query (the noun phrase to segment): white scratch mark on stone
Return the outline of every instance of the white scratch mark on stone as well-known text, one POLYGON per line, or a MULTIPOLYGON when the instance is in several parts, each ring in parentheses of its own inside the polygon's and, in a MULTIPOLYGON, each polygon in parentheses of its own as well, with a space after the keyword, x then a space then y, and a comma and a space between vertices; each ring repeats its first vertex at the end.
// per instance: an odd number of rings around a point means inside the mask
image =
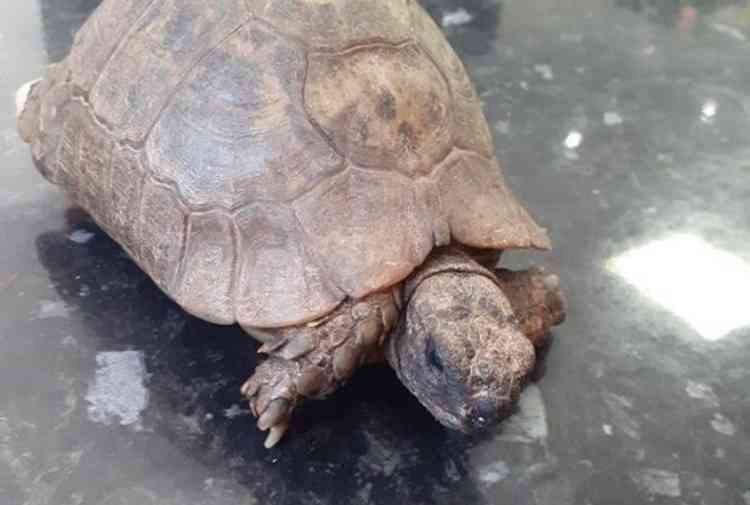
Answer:
POLYGON ((372 474, 383 475, 389 478, 400 467, 404 464, 403 458, 404 454, 401 448, 397 447, 393 441, 367 429, 364 433, 367 444, 367 452, 360 457, 360 463, 363 468, 367 468, 372 474))
POLYGON ((503 135, 507 135, 510 131, 510 124, 508 121, 498 120, 495 124, 494 126, 496 131, 501 134, 503 135))
POLYGON ((88 242, 93 238, 94 238, 95 234, 86 230, 82 229, 77 229, 70 234, 68 238, 72 241, 79 244, 84 244, 88 242))
POLYGON ((503 461, 497 461, 481 468, 478 471, 478 477, 481 482, 488 485, 495 484, 508 477, 510 470, 507 464, 503 461))
POLYGON ((451 458, 446 460, 444 467, 445 474, 452 482, 457 482, 461 480, 461 476, 455 463, 451 458))
POLYGON ((712 23, 712 28, 722 34, 730 37, 736 40, 741 41, 747 41, 747 38, 742 31, 738 29, 728 25, 721 23, 712 23))
POLYGON ((607 393, 604 399, 612 414, 614 425, 620 429, 631 438, 636 440, 640 440, 640 425, 629 412, 633 407, 632 403, 629 399, 619 395, 607 393))
POLYGON ((543 79, 549 81, 554 79, 554 74, 550 66, 545 64, 535 64, 533 68, 536 73, 543 79))
POLYGON ((702 106, 701 111, 701 120, 705 122, 711 122, 716 115, 718 111, 718 103, 713 99, 707 99, 702 106))
POLYGON ((571 130, 566 137, 563 143, 566 148, 573 150, 577 149, 582 144, 583 138, 582 133, 576 130, 571 130))
POLYGON ((360 503, 364 504, 368 504, 372 503, 371 495, 373 486, 372 482, 367 482, 357 493, 357 497, 360 503))
POLYGON ((508 419, 503 426, 499 439, 504 441, 525 443, 544 442, 548 435, 548 428, 546 416, 546 410, 541 392, 537 385, 531 384, 522 392, 518 406, 520 410, 508 419))
POLYGON ((443 14, 441 23, 443 27, 447 27, 458 26, 470 23, 475 17, 464 8, 460 8, 453 11, 448 11, 443 14))
POLYGON ((121 425, 133 425, 136 429, 140 429, 141 413, 148 405, 148 391, 145 386, 147 375, 143 353, 139 351, 122 351, 120 352, 102 352, 97 354, 96 358, 97 368, 94 381, 85 397, 89 403, 88 412, 89 419, 95 422, 108 425, 118 418, 121 425))
POLYGON ((706 403, 707 406, 714 407, 719 407, 719 398, 709 385, 689 380, 685 389, 688 395, 692 398, 700 400, 706 403))
POLYGON ((63 338, 61 344, 65 347, 75 347, 78 345, 78 341, 75 337, 71 335, 67 335, 67 336, 63 338))
POLYGON ((666 153, 658 153, 657 156, 657 161, 667 164, 672 164, 674 161, 674 157, 672 154, 666 153))
POLYGON ((673 472, 667 470, 652 468, 645 468, 631 473, 632 479, 645 491, 653 495, 658 495, 670 497, 677 497, 681 496, 681 487, 679 475, 673 472))
POLYGON ((188 416, 190 415, 179 414, 178 417, 182 423, 187 429, 190 434, 198 435, 203 433, 203 429, 200 421, 196 415, 188 416))
POLYGON ((608 111, 603 114, 603 121, 606 126, 615 126, 619 125, 623 123, 623 119, 617 112, 613 111, 608 111))
POLYGON ((240 416, 249 414, 250 413, 249 409, 244 409, 239 405, 235 403, 228 408, 224 410, 224 416, 229 419, 233 419, 240 416))
POLYGON ((711 425, 714 430, 725 435, 730 436, 734 436, 736 432, 736 429, 733 423, 722 414, 720 413, 715 413, 711 421, 711 425))
POLYGON ((33 317, 36 319, 65 318, 69 318, 72 308, 62 301, 40 300, 38 309, 34 312, 33 317))
POLYGON ((613 435, 613 429, 611 425, 607 424, 603 424, 602 427, 603 431, 606 435, 611 436, 613 435))

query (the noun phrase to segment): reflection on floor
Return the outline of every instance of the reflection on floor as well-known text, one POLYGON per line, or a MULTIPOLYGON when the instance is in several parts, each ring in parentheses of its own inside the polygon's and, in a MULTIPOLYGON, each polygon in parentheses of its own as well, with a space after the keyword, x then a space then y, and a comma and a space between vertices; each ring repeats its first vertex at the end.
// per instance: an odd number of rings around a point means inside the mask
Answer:
POLYGON ((698 236, 686 234, 675 234, 627 251, 611 260, 608 267, 634 285, 647 296, 687 322, 705 339, 711 341, 718 340, 733 330, 750 324, 750 313, 748 309, 746 291, 750 281, 750 265, 734 255, 711 245, 698 236))

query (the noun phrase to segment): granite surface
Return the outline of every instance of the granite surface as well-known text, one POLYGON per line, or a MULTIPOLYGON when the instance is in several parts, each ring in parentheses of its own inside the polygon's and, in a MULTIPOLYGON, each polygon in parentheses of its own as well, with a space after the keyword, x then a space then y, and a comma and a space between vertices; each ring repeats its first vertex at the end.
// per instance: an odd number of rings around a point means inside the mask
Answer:
POLYGON ((255 345, 236 327, 218 327, 189 317, 170 302, 115 244, 38 175, 15 132, 12 95, 17 86, 40 75, 44 65, 65 55, 76 29, 98 2, 82 0, 4 0, 0 28, 0 192, 0 504, 59 505, 192 504, 535 504, 564 505, 656 503, 750 505, 750 302, 750 30, 750 8, 730 1, 625 0, 429 1, 425 4, 445 30, 476 81, 510 185, 549 230, 556 248, 549 254, 513 253, 504 262, 518 267, 537 261, 560 273, 569 301, 569 320, 557 330, 517 413, 497 429, 472 439, 443 429, 415 402, 387 369, 367 369, 333 399, 308 405, 296 414, 288 439, 277 450, 266 451, 237 389, 255 365, 255 345))

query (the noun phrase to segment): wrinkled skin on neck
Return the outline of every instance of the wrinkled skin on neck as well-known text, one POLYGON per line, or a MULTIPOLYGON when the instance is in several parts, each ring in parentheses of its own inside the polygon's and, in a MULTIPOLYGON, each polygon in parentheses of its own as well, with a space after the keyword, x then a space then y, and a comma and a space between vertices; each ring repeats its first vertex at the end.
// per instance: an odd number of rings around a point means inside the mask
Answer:
POLYGON ((442 424, 453 429, 469 432, 491 425, 509 413, 519 394, 524 380, 535 364, 535 352, 532 344, 517 327, 511 305, 490 273, 468 260, 467 268, 438 271, 420 280, 412 290, 407 289, 403 316, 399 326, 389 340, 385 355, 403 383, 442 424))

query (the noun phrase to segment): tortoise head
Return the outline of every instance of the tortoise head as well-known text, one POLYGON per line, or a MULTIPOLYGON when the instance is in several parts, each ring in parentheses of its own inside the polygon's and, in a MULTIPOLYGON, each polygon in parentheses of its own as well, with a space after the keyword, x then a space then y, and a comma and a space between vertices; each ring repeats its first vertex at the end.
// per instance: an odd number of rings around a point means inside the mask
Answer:
POLYGON ((491 425, 508 415, 518 396, 524 379, 535 363, 535 352, 532 344, 520 331, 514 322, 512 308, 491 274, 469 259, 437 257, 427 263, 406 285, 404 291, 406 305, 399 327, 391 336, 386 352, 387 358, 404 384, 443 425, 466 432, 471 432, 491 425))

